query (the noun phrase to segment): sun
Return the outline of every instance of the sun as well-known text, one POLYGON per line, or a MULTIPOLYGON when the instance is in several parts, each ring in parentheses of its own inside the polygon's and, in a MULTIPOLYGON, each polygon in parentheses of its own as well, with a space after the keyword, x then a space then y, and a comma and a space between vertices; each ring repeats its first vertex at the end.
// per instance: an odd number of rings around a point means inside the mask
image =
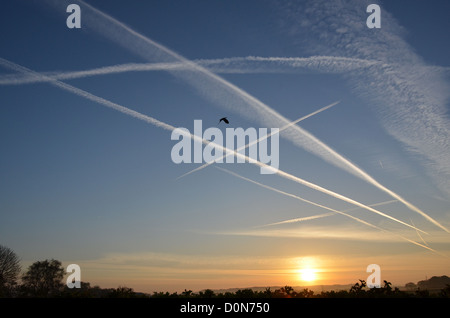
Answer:
POLYGON ((304 256, 302 257, 298 257, 292 260, 293 262, 293 269, 297 280, 307 283, 311 283, 321 279, 319 276, 322 270, 320 270, 322 261, 318 257, 310 256, 304 256))
POLYGON ((299 276, 301 280, 307 282, 311 282, 316 280, 316 270, 311 268, 304 268, 299 270, 299 276))

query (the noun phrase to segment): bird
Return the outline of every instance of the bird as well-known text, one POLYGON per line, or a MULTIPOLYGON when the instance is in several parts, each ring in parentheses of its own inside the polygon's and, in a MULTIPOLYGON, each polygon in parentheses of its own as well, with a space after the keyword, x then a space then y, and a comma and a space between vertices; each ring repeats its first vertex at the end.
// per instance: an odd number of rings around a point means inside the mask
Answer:
POLYGON ((224 117, 219 120, 219 125, 221 121, 223 121, 227 124, 229 124, 229 120, 228 122, 227 117, 224 117))

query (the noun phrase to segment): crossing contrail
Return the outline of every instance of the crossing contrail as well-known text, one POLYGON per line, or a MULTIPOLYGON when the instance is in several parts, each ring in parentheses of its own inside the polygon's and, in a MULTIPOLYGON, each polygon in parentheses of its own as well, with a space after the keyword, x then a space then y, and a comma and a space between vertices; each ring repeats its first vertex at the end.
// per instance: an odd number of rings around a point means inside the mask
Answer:
MULTIPOLYGON (((297 123, 315 115, 328 109, 338 104, 340 102, 338 101, 333 103, 319 109, 290 123, 286 125, 279 129, 278 134, 285 130, 293 125, 297 124, 297 123)), ((271 131, 269 134, 265 135, 258 139, 244 146, 237 149, 236 151, 238 152, 243 150, 270 137, 273 133, 271 131)), ((201 166, 194 169, 178 177, 177 180, 182 178, 195 172, 207 167, 208 166, 214 163, 214 161, 212 162, 206 163, 201 166)), ((229 155, 225 155, 218 159, 218 160, 222 159, 228 156, 229 155)))
POLYGON ((285 224, 301 222, 306 221, 323 218, 325 217, 332 216, 338 214, 335 212, 328 212, 330 213, 325 213, 316 215, 298 218, 291 219, 283 221, 267 224, 260 226, 261 227, 271 226, 285 224))
MULTIPOLYGON (((181 131, 179 132, 195 141, 207 144, 213 144, 216 148, 221 150, 228 154, 232 154, 253 164, 263 168, 272 170, 280 176, 313 189, 334 197, 390 219, 403 225, 409 227, 426 234, 428 233, 393 217, 347 197, 300 178, 292 175, 281 170, 274 168, 256 160, 252 160, 247 156, 241 154, 235 151, 201 138, 192 134, 181 131)), ((90 100, 128 115, 169 131, 174 131, 176 127, 158 120, 152 117, 143 114, 90 93, 58 80, 53 80, 49 82, 55 86, 90 100)), ((0 58, 0 65, 15 71, 38 77, 46 76, 19 65, 2 58, 0 58)))
MULTIPOLYGON (((222 74, 243 74, 266 73, 289 73, 311 71, 330 74, 339 73, 345 73, 353 70, 366 68, 375 65, 380 65, 382 68, 390 66, 377 61, 331 56, 289 57, 271 57, 247 56, 245 57, 235 57, 215 59, 195 59, 191 61, 211 72, 222 74)), ((132 72, 172 71, 179 70, 188 70, 192 67, 189 64, 181 62, 155 62, 153 63, 127 63, 100 67, 87 70, 73 71, 47 72, 43 74, 49 78, 38 78, 21 74, 8 74, 0 76, 0 85, 18 85, 49 81, 52 79, 63 80, 67 80, 132 72)), ((439 67, 429 67, 433 69, 439 70, 439 67)))
MULTIPOLYGON (((331 213, 327 213, 316 215, 298 218, 290 219, 278 222, 262 225, 262 227, 269 226, 285 224, 292 223, 301 222, 315 219, 322 218, 330 216, 335 215, 338 213, 336 212, 329 212, 331 213)), ((399 202, 396 200, 391 200, 387 201, 374 204, 369 205, 367 206, 373 207, 388 204, 395 202, 399 202)), ((344 211, 340 211, 345 213, 359 209, 360 208, 351 208, 353 209, 348 209, 344 211)), ((419 233, 417 232, 419 235, 421 237, 419 233)), ((270 189, 273 190, 275 189, 270 189)))
MULTIPOLYGON (((442 254, 435 250, 429 247, 407 238, 403 236, 384 229, 351 215, 341 211, 336 210, 320 204, 314 202, 284 191, 271 187, 248 178, 242 176, 236 173, 226 169, 222 168, 216 166, 216 168, 221 170, 229 174, 262 187, 270 190, 293 198, 313 205, 318 207, 332 211, 334 213, 329 213, 321 215, 320 217, 323 217, 335 214, 341 214, 367 226, 371 227, 398 237, 411 243, 421 247, 429 250, 440 255, 447 257, 447 256, 442 254)), ((319 218, 317 215, 315 218, 319 218)), ((277 222, 273 224, 278 224, 277 222)), ((308 217, 311 219, 312 217, 308 217)))
MULTIPOLYGON (((246 57, 236 57, 216 59, 200 59, 192 60, 194 63, 207 69, 211 72, 218 73, 238 73, 242 74, 255 73, 287 73, 305 70, 310 70, 327 73, 340 73, 371 66, 380 62, 340 57, 326 56, 296 57, 268 57, 248 56, 246 57)), ((67 80, 89 77, 123 73, 128 72, 170 71, 179 70, 188 70, 192 67, 187 63, 181 62, 156 63, 127 63, 101 67, 87 70, 58 72, 50 72, 43 74, 48 76, 48 78, 37 78, 33 76, 25 76, 21 74, 11 74, 0 76, 0 85, 18 85, 49 81, 50 79, 67 80)))
MULTIPOLYGON (((183 71, 178 70, 170 71, 173 75, 182 79, 196 89, 198 93, 220 105, 249 118, 261 122, 267 126, 278 127, 289 123, 289 120, 267 105, 245 91, 214 73, 173 51, 158 42, 154 41, 100 10, 81 0, 77 1, 83 5, 83 25, 94 25, 93 30, 150 61, 156 60, 164 62, 181 62, 187 64, 187 70, 183 71)), ((316 155, 326 161, 362 179, 388 194, 402 203, 411 210, 419 214, 431 223, 449 233, 448 229, 417 207, 393 191, 382 185, 366 172, 313 135, 295 124, 285 131, 285 137, 296 145, 316 155)), ((65 5, 58 2, 50 2, 55 5, 65 5)))
POLYGON ((48 82, 54 80, 67 80, 98 76, 130 72, 162 71, 167 71, 177 69, 187 69, 188 65, 181 63, 131 63, 108 66, 96 68, 88 70, 77 71, 53 72, 41 73, 47 77, 37 77, 29 75, 15 75, 8 74, 0 77, 0 85, 15 85, 28 84, 40 82, 48 82))
MULTIPOLYGON (((100 97, 65 83, 58 80, 52 79, 47 78, 46 80, 53 85, 70 92, 100 104, 141 120, 166 130, 172 131, 175 127, 160 121, 152 117, 143 114, 100 97)), ((30 76, 34 76, 38 78, 46 76, 33 71, 20 65, 14 63, 0 57, 0 64, 12 70, 26 74, 30 76)))
MULTIPOLYGON (((417 233, 417 234, 424 244, 428 246, 427 242, 425 241, 420 233, 416 231, 417 233)), ((410 221, 413 226, 415 226, 415 225, 412 220, 411 218, 410 221)))

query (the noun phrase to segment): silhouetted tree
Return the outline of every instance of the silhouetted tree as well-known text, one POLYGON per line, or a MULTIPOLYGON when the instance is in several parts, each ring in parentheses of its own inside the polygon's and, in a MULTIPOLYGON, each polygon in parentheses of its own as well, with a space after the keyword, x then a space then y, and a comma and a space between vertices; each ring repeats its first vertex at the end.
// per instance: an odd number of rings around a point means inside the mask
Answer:
POLYGON ((123 286, 119 286, 117 289, 113 289, 109 294, 108 297, 111 298, 135 298, 136 296, 136 295, 133 289, 128 287, 123 286))
POLYGON ((223 298, 234 298, 236 297, 235 293, 230 292, 227 292, 223 293, 219 295, 218 296, 218 297, 223 298))
POLYGON ((210 289, 205 289, 207 290, 201 291, 199 292, 198 296, 202 298, 211 298, 215 296, 215 295, 214 291, 210 289))
POLYGON ((383 287, 387 294, 388 292, 388 294, 391 293, 392 289, 391 285, 393 284, 385 280, 383 281, 384 283, 384 287, 383 287))
POLYGON ((281 288, 281 293, 286 295, 286 297, 291 297, 294 295, 292 295, 294 291, 294 289, 290 286, 286 286, 281 288))
POLYGON ((266 288, 264 292, 261 293, 261 297, 266 298, 271 298, 273 294, 272 290, 271 292, 270 286, 269 288, 266 288))
POLYGON ((429 297, 430 295, 429 291, 427 290, 421 290, 419 287, 415 292, 416 297, 425 298, 429 297))
POLYGON ((153 292, 153 293, 152 297, 157 298, 167 298, 171 296, 172 295, 168 292, 155 292, 157 291, 153 292))
POLYGON ((52 259, 53 260, 38 261, 32 264, 28 269, 28 270, 22 278, 23 286, 22 284, 22 289, 24 296, 47 297, 54 297, 61 293, 63 286, 62 280, 64 276, 64 269, 62 266, 60 261, 52 259))
POLYGON ((235 296, 239 298, 252 298, 254 297, 254 293, 252 289, 241 289, 237 291, 236 290, 235 296))
POLYGON ((296 297, 303 298, 310 298, 314 297, 314 291, 311 290, 306 288, 302 291, 298 293, 297 293, 296 297))
POLYGON ((448 284, 447 283, 446 287, 445 287, 439 292, 439 296, 445 298, 450 298, 450 285, 448 284))
POLYGON ((97 298, 101 297, 101 289, 97 286, 91 287, 89 282, 80 282, 80 288, 69 288, 68 286, 64 286, 64 288, 61 296, 63 297, 72 298, 97 298))
POLYGON ((180 294, 184 297, 192 297, 192 295, 193 291, 191 290, 186 290, 186 289, 180 294))
POLYGON ((17 255, 10 249, 4 246, 0 245, 0 297, 13 297, 13 290, 16 286, 18 277, 21 270, 20 261, 17 255))
POLYGON ((366 287, 366 283, 364 280, 360 280, 359 279, 360 283, 355 283, 351 288, 349 292, 351 294, 354 296, 358 296, 356 297, 362 296, 365 294, 365 290, 363 289, 366 287))

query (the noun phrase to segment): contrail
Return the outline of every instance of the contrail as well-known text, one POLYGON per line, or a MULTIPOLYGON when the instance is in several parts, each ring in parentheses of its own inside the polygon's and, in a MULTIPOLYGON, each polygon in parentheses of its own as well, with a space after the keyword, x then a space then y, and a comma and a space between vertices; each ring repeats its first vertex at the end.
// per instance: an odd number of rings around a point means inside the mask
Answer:
MULTIPOLYGON (((394 203, 399 201, 397 200, 387 200, 389 201, 378 202, 380 203, 370 204, 369 206, 373 207, 389 204, 394 203)), ((353 211, 358 209, 360 208, 351 208, 353 209, 348 209, 343 212, 348 212, 353 211)))
MULTIPOLYGON (((389 27, 380 29, 378 34, 369 34, 359 27, 360 15, 357 10, 350 9, 362 5, 359 0, 337 2, 335 6, 329 6, 328 1, 314 0, 312 1, 291 1, 277 7, 283 7, 283 22, 293 38, 305 39, 304 48, 311 54, 330 54, 371 60, 376 58, 381 64, 362 72, 351 72, 344 76, 349 83, 352 91, 366 100, 370 106, 377 108, 377 112, 384 129, 404 146, 407 151, 424 163, 425 170, 432 178, 441 191, 450 194, 450 124, 448 114, 449 88, 448 81, 443 76, 445 71, 443 67, 438 71, 432 66, 428 66, 404 38, 399 24, 384 7, 383 11, 387 13, 385 21, 389 27), (336 31, 336 23, 346 32, 343 34, 336 31), (303 27, 303 22, 312 27, 303 27), (329 23, 322 23, 325 19, 329 23)), ((413 210, 422 215, 429 221, 442 228, 413 207, 406 205, 413 210)))
POLYGON ((50 82, 53 80, 68 80, 89 77, 114 74, 120 73, 131 72, 158 71, 166 71, 178 69, 187 69, 188 67, 186 64, 173 62, 175 63, 130 63, 96 68, 88 70, 67 72, 56 72, 42 73, 47 77, 37 77, 30 75, 23 75, 19 76, 15 75, 3 75, 0 79, 0 85, 17 85, 41 82, 50 82))
POLYGON ((305 199, 290 193, 285 192, 281 190, 263 184, 242 176, 226 169, 222 168, 216 166, 216 168, 234 176, 246 181, 250 182, 259 186, 293 198, 302 201, 319 207, 325 209, 332 211, 333 213, 324 214, 320 217, 323 217, 337 213, 343 215, 352 219, 358 222, 376 229, 390 234, 398 237, 411 243, 421 247, 429 250, 442 256, 448 257, 442 254, 435 250, 429 247, 409 239, 403 236, 384 229, 358 218, 344 212, 333 209, 328 207, 305 199))
MULTIPOLYGON (((268 189, 296 199, 319 207, 322 208, 332 211, 336 213, 342 214, 355 219, 359 219, 350 215, 348 215, 344 212, 333 209, 314 202, 283 191, 260 183, 242 176, 238 174, 223 168, 217 167, 216 165, 216 168, 223 171, 242 179, 260 186, 268 189)), ((373 209, 368 206, 366 206, 359 203, 355 204, 366 209, 372 210, 373 209)), ((376 210, 373 211, 378 214, 382 213, 381 214, 381 215, 386 216, 385 214, 376 210)), ((412 226, 406 225, 415 229, 417 228, 412 226)), ((405 225, 407 224, 400 221, 400 222, 405 225)), ((426 232, 419 230, 420 231, 427 234, 426 232)), ((390 218, 392 217, 388 216, 386 217, 390 218)))
MULTIPOLYGON (((160 121, 152 117, 143 114, 107 100, 65 83, 54 79, 46 80, 51 83, 51 84, 82 97, 116 110, 132 117, 139 119, 156 126, 167 130, 171 131, 175 129, 175 127, 160 121)), ((47 77, 44 75, 42 75, 29 69, 4 59, 0 57, 0 64, 8 68, 18 72, 24 73, 28 75, 38 77, 47 77)))
MULTIPOLYGON (((306 69, 329 73, 340 73, 371 66, 380 62, 329 56, 293 57, 268 57, 248 56, 246 57, 238 57, 215 59, 197 59, 191 61, 215 73, 237 73, 241 74, 256 73, 291 73, 297 71, 306 69)), ((88 70, 44 73, 49 78, 37 78, 33 76, 15 75, 11 74, 0 76, 0 85, 18 85, 49 81, 52 79, 65 80, 130 72, 166 71, 183 70, 188 70, 192 67, 187 63, 181 62, 171 62, 169 63, 130 63, 101 67, 88 70)))
MULTIPOLYGON (((275 173, 282 177, 293 181, 334 197, 365 209, 390 219, 394 221, 421 232, 427 234, 426 232, 393 217, 365 205, 359 202, 324 188, 278 169, 276 169, 256 160, 250 160, 250 158, 235 151, 209 141, 203 139, 195 135, 182 131, 181 133, 189 137, 195 141, 201 142, 205 144, 212 144, 217 148, 227 153, 234 154, 235 156, 250 162, 260 167, 274 170, 275 173)), ((169 131, 177 129, 173 126, 165 123, 154 118, 140 113, 92 94, 68 84, 62 82, 57 80, 52 80, 51 84, 82 97, 118 111, 151 124, 169 131)), ((0 64, 15 71, 32 75, 37 77, 44 76, 29 69, 4 59, 0 57, 0 64)))
MULTIPOLYGON (((83 20, 85 25, 91 23, 95 26, 94 30, 145 58, 149 60, 157 59, 166 62, 182 62, 188 65, 188 71, 171 71, 172 74, 181 78, 194 87, 199 93, 221 105, 241 114, 251 119, 260 121, 269 126, 276 127, 289 123, 289 120, 250 94, 201 66, 183 57, 177 53, 143 35, 116 19, 81 0, 77 1, 83 5, 83 20), (89 10, 94 16, 89 16, 89 10)), ((430 222, 449 233, 450 231, 434 219, 393 191, 382 185, 367 173, 313 135, 295 124, 286 131, 286 137, 296 145, 305 149, 334 165, 366 181, 404 204, 411 210, 421 215, 430 222)), ((51 2, 57 4, 61 6, 61 2, 51 2)))
MULTIPOLYGON (((286 125, 279 129, 280 130, 276 133, 279 133, 297 123, 317 114, 326 110, 334 106, 340 102, 341 101, 337 101, 311 113, 296 120, 286 125)), ((237 149, 236 151, 238 152, 251 146, 257 143, 270 137, 273 133, 271 131, 270 133, 244 146, 237 149)), ((214 163, 214 161, 212 162, 203 164, 203 165, 192 170, 178 177, 177 180, 182 178, 192 173, 200 170, 214 163)), ((222 159, 228 156, 229 155, 223 155, 222 159)))
MULTIPOLYGON (((329 212, 331 213, 327 213, 316 215, 304 217, 291 219, 274 223, 272 223, 260 226, 261 227, 271 226, 275 225, 279 225, 283 224, 301 222, 311 220, 319 218, 322 218, 330 216, 335 215, 338 213, 336 212, 329 212)), ((390 201, 386 201, 374 204, 368 205, 368 206, 372 207, 389 204, 395 202, 399 202, 396 200, 388 200, 390 201)), ((353 211, 358 209, 360 208, 351 208, 353 209, 348 209, 340 212, 344 212, 344 213, 353 211)), ((421 235, 417 232, 419 236, 421 235)), ((273 190, 275 189, 270 189, 273 190)))
MULTIPOLYGON (((416 231, 417 234, 424 244, 428 246, 428 245, 419 232, 416 231)), ((415 226, 415 225, 412 220, 411 218, 410 221, 413 226, 415 226)))
MULTIPOLYGON (((351 58, 328 56, 292 57, 270 57, 249 56, 245 57, 237 57, 214 59, 195 59, 191 61, 211 72, 222 74, 243 74, 266 73, 288 73, 299 72, 303 70, 310 70, 325 73, 345 73, 352 70, 366 68, 370 66, 377 65, 384 67, 390 66, 377 61, 366 60, 351 58)), ((190 65, 182 62, 156 63, 129 63, 100 67, 88 70, 57 72, 50 72, 42 73, 49 78, 35 78, 37 77, 18 74, 9 74, 0 76, 0 85, 18 85, 52 81, 50 79, 67 80, 131 72, 170 71, 191 69, 190 65)), ((437 70, 441 68, 438 67, 429 67, 437 70)))
POLYGON ((316 215, 298 218, 291 219, 283 221, 267 224, 258 227, 264 227, 278 225, 284 224, 301 222, 310 220, 322 218, 335 215, 338 214, 335 212, 328 212, 330 213, 325 213, 316 215))

